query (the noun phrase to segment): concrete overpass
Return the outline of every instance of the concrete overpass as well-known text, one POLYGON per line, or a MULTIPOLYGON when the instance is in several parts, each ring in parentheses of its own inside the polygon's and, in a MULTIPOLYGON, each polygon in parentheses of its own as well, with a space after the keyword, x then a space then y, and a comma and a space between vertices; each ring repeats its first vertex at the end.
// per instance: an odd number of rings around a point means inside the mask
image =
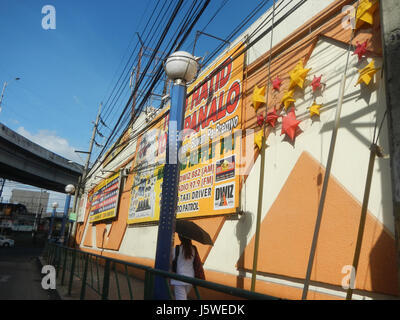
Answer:
POLYGON ((0 177, 45 189, 65 193, 64 187, 68 184, 72 184, 77 185, 78 179, 83 170, 83 166, 76 163, 70 163, 68 159, 62 157, 36 144, 0 123, 0 177))

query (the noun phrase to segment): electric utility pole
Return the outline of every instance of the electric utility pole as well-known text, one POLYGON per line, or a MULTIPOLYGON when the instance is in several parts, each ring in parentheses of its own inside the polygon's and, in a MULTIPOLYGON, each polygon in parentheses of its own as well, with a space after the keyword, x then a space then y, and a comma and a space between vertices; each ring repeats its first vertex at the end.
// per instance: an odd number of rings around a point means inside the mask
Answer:
POLYGON ((100 119, 100 115, 102 107, 102 103, 100 103, 100 104, 96 120, 94 125, 91 139, 90 143, 89 150, 87 153, 87 158, 83 172, 82 176, 83 178, 82 180, 87 177, 86 176, 89 164, 95 138, 99 121, 100 119))
POLYGON ((395 236, 397 255, 398 277, 398 285, 400 289, 400 103, 400 80, 399 76, 400 72, 400 62, 398 57, 400 56, 400 22, 399 18, 400 12, 400 2, 397 0, 385 0, 379 2, 380 6, 381 24, 384 59, 384 70, 386 93, 386 98, 388 121, 389 140, 391 172, 392 178, 392 194, 393 208, 395 227, 395 236))
MULTIPOLYGON (((82 182, 84 186, 84 182, 87 175, 91 155, 96 135, 98 125, 100 120, 100 116, 102 107, 102 103, 100 103, 96 120, 93 128, 92 135, 88 152, 81 152, 87 154, 87 157, 85 165, 81 176, 78 181, 78 185, 75 189, 74 201, 73 206, 73 212, 76 213, 77 202, 77 198, 79 197, 82 182)), ((72 226, 73 231, 70 233, 72 237, 74 237, 76 231, 77 221, 74 221, 73 228, 72 226)))
MULTIPOLYGON (((132 92, 134 91, 137 86, 140 75, 141 63, 144 52, 145 46, 144 48, 144 44, 139 34, 140 33, 137 33, 141 47, 139 53, 138 61, 136 69, 135 81, 135 85, 133 88, 133 84, 131 80, 131 86, 132 92)), ((137 95, 138 90, 136 89, 135 95, 134 96, 132 100, 131 117, 133 118, 135 110, 137 95)), ((132 71, 132 75, 133 77, 133 73, 132 71)))

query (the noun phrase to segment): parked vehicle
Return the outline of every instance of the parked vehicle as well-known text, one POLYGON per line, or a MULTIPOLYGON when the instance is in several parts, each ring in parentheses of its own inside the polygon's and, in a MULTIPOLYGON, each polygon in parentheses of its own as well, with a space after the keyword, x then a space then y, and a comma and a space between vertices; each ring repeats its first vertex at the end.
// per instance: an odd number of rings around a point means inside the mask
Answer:
POLYGON ((14 245, 14 240, 7 238, 3 236, 0 236, 0 246, 5 247, 13 247, 14 245))

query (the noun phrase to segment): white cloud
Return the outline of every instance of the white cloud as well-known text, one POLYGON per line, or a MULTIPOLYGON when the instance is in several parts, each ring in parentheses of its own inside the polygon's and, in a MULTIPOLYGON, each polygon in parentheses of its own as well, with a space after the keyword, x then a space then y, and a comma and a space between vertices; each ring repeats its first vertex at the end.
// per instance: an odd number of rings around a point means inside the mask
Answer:
POLYGON ((35 134, 31 133, 23 127, 19 127, 16 132, 35 143, 61 156, 81 164, 84 161, 74 152, 75 148, 70 145, 67 139, 57 136, 55 132, 47 130, 40 130, 35 134))

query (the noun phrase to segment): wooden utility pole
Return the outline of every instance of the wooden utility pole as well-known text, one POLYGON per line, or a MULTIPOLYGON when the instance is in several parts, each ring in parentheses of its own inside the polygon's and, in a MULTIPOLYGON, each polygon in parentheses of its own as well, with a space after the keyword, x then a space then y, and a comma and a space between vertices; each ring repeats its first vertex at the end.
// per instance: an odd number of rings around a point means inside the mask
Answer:
MULTIPOLYGON (((92 133, 92 135, 88 152, 83 152, 87 154, 87 157, 86 162, 81 176, 78 181, 78 185, 76 186, 75 191, 73 207, 73 212, 76 213, 78 198, 80 195, 80 191, 84 191, 85 188, 86 178, 89 168, 91 153, 92 155, 93 146, 95 139, 98 125, 100 120, 100 116, 102 108, 102 103, 100 103, 97 116, 94 125, 92 133)), ((75 237, 75 234, 77 225, 77 221, 74 221, 70 235, 70 236, 75 237)))
MULTIPOLYGON (((144 43, 141 38, 138 32, 137 34, 141 47, 139 53, 138 61, 136 69, 135 81, 135 85, 133 86, 134 85, 131 86, 132 92, 134 91, 137 86, 140 75, 140 72, 142 59, 144 52, 145 46, 144 48, 144 43)), ((134 117, 135 113, 135 109, 137 96, 138 88, 137 88, 133 98, 132 100, 131 117, 132 118, 134 117)), ((132 71, 132 75, 133 77, 133 73, 132 71)))
MULTIPOLYGON (((135 85, 132 89, 132 90, 136 90, 133 88, 136 88, 140 74, 141 62, 143 54, 143 46, 142 46, 139 53, 138 63, 137 63, 135 79, 135 85)), ((132 119, 135 113, 135 110, 137 94, 138 90, 137 89, 132 100, 131 118, 132 116, 132 119)))
POLYGON ((399 59, 400 53, 400 1, 396 0, 385 0, 379 2, 380 4, 382 39, 384 58, 384 73, 386 92, 386 100, 388 115, 389 146, 392 183, 392 195, 396 245, 397 255, 398 277, 398 286, 400 290, 400 89, 400 80, 399 76, 400 72, 400 63, 399 59))

